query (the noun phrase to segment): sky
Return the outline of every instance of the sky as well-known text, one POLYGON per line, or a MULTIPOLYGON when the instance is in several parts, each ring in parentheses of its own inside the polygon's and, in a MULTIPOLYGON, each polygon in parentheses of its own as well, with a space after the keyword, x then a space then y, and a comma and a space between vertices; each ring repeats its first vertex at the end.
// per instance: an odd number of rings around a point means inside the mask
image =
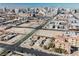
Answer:
POLYGON ((0 3, 0 8, 5 8, 3 7, 10 8, 20 8, 33 7, 48 7, 61 8, 59 7, 64 8, 79 8, 79 3, 0 3))

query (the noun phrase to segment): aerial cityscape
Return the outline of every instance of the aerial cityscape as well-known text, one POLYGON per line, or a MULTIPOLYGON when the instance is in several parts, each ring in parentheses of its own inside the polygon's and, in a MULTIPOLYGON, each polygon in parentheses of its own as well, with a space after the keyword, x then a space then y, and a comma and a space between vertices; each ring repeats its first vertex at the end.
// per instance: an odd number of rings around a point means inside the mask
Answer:
POLYGON ((62 3, 64 4, 58 3, 44 3, 46 4, 40 3, 0 3, 0 56, 79 56, 79 4, 75 3, 77 4, 71 3, 73 4, 69 3, 70 4, 66 3, 62 3))

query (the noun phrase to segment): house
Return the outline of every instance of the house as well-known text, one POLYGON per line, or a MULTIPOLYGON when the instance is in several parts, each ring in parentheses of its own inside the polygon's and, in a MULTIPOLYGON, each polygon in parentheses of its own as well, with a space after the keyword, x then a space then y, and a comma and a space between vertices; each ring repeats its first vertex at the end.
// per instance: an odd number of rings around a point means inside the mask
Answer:
POLYGON ((70 18, 68 19, 69 25, 69 30, 79 30, 79 20, 74 18, 70 18))
POLYGON ((70 43, 66 42, 65 43, 65 38, 59 37, 61 38, 55 39, 55 43, 54 41, 55 45, 55 48, 60 48, 66 50, 69 55, 71 52, 71 47, 70 43))
POLYGON ((68 29, 67 26, 67 22, 63 21, 59 21, 53 20, 49 22, 44 28, 50 29, 63 30, 67 30, 68 29))

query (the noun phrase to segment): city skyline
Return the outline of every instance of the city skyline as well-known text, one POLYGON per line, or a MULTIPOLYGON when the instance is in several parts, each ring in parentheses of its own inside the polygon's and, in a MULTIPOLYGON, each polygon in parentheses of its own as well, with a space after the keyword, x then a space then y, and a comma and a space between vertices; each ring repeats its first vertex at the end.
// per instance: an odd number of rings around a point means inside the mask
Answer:
POLYGON ((6 8, 4 7, 9 8, 21 8, 34 7, 47 7, 60 8, 78 8, 79 10, 79 5, 78 7, 79 3, 0 3, 0 8, 6 8))

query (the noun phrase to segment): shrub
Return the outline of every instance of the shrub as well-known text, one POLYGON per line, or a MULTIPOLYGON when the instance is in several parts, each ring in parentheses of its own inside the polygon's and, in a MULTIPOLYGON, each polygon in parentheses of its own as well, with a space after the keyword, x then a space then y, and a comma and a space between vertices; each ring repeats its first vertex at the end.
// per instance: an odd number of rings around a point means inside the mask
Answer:
POLYGON ((59 48, 55 48, 55 52, 67 54, 69 53, 64 49, 59 48))
POLYGON ((55 44, 54 43, 50 43, 49 46, 49 48, 54 48, 55 46, 55 44))
POLYGON ((47 50, 48 49, 49 49, 47 46, 43 46, 43 48, 47 50))

